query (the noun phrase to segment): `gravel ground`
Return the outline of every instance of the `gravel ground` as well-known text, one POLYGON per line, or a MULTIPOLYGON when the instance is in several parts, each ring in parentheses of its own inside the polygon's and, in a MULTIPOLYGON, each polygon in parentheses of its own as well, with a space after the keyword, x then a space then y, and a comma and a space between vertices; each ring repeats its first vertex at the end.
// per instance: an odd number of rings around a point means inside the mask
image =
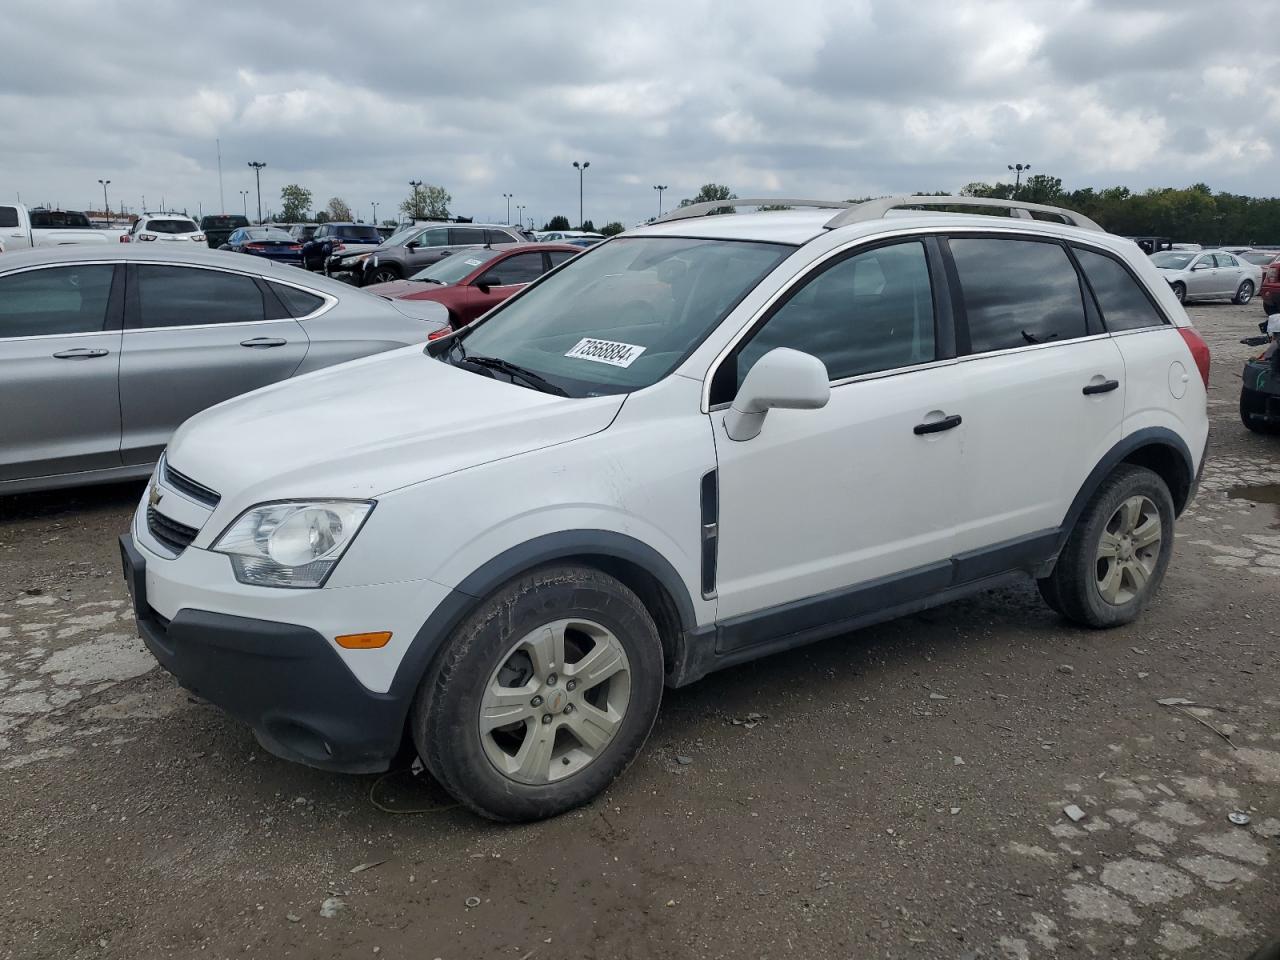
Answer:
POLYGON ((712 676, 688 689, 669 691, 648 748, 605 798, 550 823, 500 828, 461 811, 425 776, 345 777, 313 771, 266 756, 243 726, 185 694, 144 652, 127 613, 114 543, 142 489, 137 484, 0 501, 0 957, 384 957, 388 958, 747 957, 1023 958, 1055 956, 1241 958, 1280 926, 1280 662, 1275 631, 1280 563, 1280 440, 1248 434, 1236 418, 1239 366, 1262 309, 1258 304, 1194 306, 1190 314, 1213 347, 1212 456, 1200 496, 1179 524, 1177 548, 1162 593, 1137 625, 1105 633, 1076 630, 1051 614, 1031 587, 1004 590, 712 676), (1252 817, 1248 827, 1227 820, 1236 809, 1252 817), (1063 811, 1073 803, 1086 815, 1075 823, 1063 811), (1174 696, 1201 706, 1161 706, 1174 696))

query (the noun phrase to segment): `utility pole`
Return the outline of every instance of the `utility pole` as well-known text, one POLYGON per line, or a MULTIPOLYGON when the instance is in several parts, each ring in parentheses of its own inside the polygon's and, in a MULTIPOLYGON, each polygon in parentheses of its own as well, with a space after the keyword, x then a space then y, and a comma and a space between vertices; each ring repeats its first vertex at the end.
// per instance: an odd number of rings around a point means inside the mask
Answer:
POLYGON ((578 169, 580 185, 580 206, 579 229, 581 229, 582 225, 585 221, 583 209, 583 178, 586 168, 590 166, 590 161, 585 161, 580 164, 578 161, 573 161, 573 167, 578 169))
POLYGON ((422 185, 423 181, 419 180, 410 180, 409 184, 413 190, 413 212, 410 218, 414 220, 420 219, 418 215, 420 211, 419 202, 419 189, 422 185))
POLYGON ((104 204, 104 213, 109 223, 110 220, 110 210, 108 200, 107 187, 111 182, 110 180, 98 179, 98 182, 103 186, 104 204))
POLYGON ((663 192, 669 187, 666 185, 654 185, 653 187, 658 193, 658 217, 662 216, 663 207, 662 203, 663 197, 663 192))
POLYGON ((255 170, 255 178, 257 189, 257 202, 258 222, 262 223, 261 195, 260 176, 260 171, 267 165, 265 162, 251 161, 246 164, 255 170))
POLYGON ((1024 170, 1030 170, 1031 164, 1018 163, 1014 165, 1008 165, 1008 169, 1016 171, 1014 199, 1017 199, 1020 189, 1020 183, 1021 175, 1024 170))
POLYGON ((217 148, 217 158, 219 187, 220 213, 225 214, 225 201, 223 189, 223 178, 221 162, 220 138, 216 140, 217 148))

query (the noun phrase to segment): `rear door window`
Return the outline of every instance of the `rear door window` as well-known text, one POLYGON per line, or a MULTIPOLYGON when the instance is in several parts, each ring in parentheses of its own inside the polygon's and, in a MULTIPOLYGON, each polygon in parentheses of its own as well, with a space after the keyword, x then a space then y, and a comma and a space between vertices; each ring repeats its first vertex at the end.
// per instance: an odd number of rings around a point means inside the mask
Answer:
POLYGON ((1111 332, 1163 325, 1165 320, 1138 282, 1125 267, 1111 257, 1075 246, 1074 252, 1097 301, 1105 328, 1111 332))
POLYGON ((549 251, 548 256, 550 259, 550 263, 553 268, 577 255, 577 251, 572 252, 564 251, 549 251))
POLYGON ((955 237, 949 241, 961 289, 971 354, 983 353, 1080 338, 1088 333, 1080 279, 1064 248, 1057 243, 1032 240, 977 237, 955 237))
POLYGON ((266 319, 262 293, 253 279, 245 275, 189 267, 140 264, 137 268, 138 304, 137 327, 156 328, 254 322, 266 319))
POLYGON ((462 227, 450 229, 450 245, 482 245, 486 243, 486 231, 480 228, 462 227))
POLYGON ((418 236, 417 241, 418 246, 423 247, 440 247, 449 245, 449 230, 446 228, 434 228, 426 230, 418 236))
POLYGON ((96 332, 104 329, 115 267, 109 264, 94 264, 40 268, 0 277, 0 338, 36 336, 49 336, 96 332))

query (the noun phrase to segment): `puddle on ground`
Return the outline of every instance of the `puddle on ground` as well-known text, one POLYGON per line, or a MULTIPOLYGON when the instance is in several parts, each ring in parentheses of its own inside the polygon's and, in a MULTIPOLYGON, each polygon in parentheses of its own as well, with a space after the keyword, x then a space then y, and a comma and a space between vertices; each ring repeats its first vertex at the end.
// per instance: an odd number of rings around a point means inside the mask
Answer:
POLYGON ((1272 528, 1280 528, 1280 484, 1260 484, 1256 485, 1240 485, 1229 488, 1227 492, 1228 498, 1245 500, 1257 504, 1264 504, 1276 507, 1277 523, 1270 524, 1272 528))

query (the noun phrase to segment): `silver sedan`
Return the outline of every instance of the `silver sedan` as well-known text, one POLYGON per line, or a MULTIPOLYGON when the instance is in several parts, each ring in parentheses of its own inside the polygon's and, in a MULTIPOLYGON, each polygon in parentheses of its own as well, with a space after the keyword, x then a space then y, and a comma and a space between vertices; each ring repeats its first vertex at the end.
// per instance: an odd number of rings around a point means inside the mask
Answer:
POLYGON ((1179 301, 1229 299, 1238 304, 1248 304, 1261 285, 1261 268, 1225 251, 1219 250, 1193 251, 1169 250, 1153 254, 1150 260, 1161 272, 1179 301))
POLYGON ((173 431, 189 416, 233 396, 324 367, 387 350, 426 343, 429 334, 448 325, 444 307, 425 301, 391 301, 298 269, 218 251, 169 252, 122 245, 117 248, 59 247, 6 255, 0 261, 0 494, 147 476, 173 431))

